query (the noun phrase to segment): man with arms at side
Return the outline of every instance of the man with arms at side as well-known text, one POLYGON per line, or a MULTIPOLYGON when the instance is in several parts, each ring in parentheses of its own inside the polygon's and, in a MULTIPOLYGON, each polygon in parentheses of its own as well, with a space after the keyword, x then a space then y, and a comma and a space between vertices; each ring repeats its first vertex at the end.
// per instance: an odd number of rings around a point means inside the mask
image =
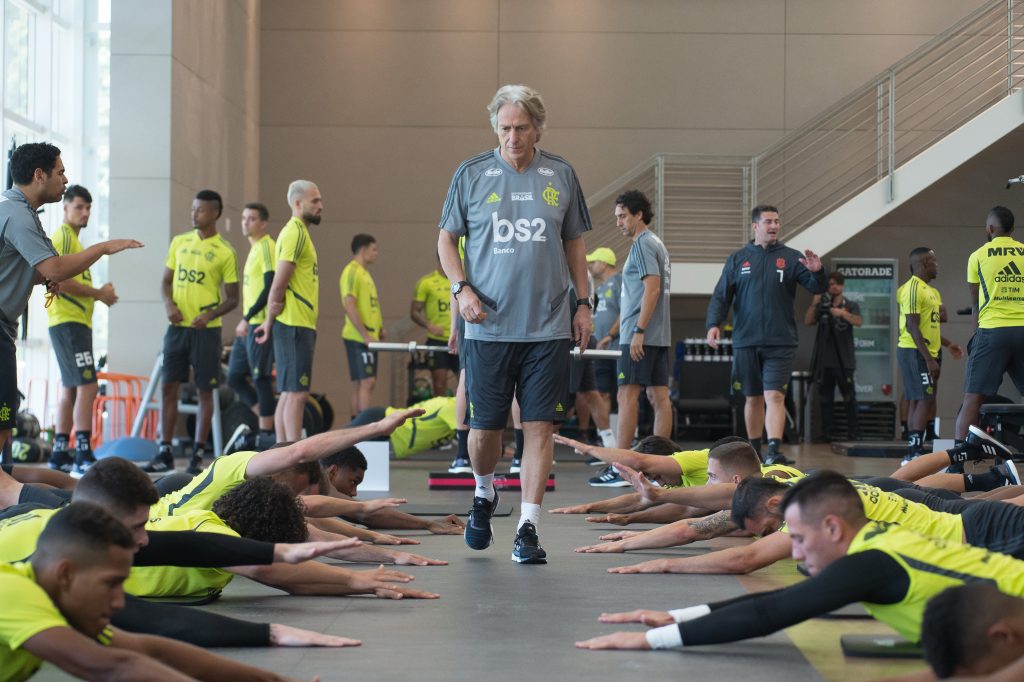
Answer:
MULTIPOLYGON (((49 462, 50 468, 80 476, 95 460, 90 443, 94 402, 98 391, 92 341, 92 317, 94 301, 100 301, 110 307, 118 300, 113 285, 109 282, 98 289, 93 287, 91 272, 87 269, 78 275, 62 282, 60 293, 48 304, 49 334, 61 374, 61 387, 57 410, 53 449, 49 462), (76 438, 74 458, 69 452, 69 438, 73 427, 76 438)), ((64 221, 51 239, 60 255, 79 253, 84 249, 79 239, 81 230, 87 226, 91 211, 92 197, 87 189, 79 185, 70 185, 64 193, 64 221)))
POLYGON ((199 411, 197 415, 194 448, 187 470, 191 474, 200 473, 211 426, 213 411, 213 389, 219 384, 222 316, 237 307, 239 299, 237 256, 231 244, 218 233, 217 222, 222 214, 223 202, 218 192, 206 189, 197 193, 191 208, 192 231, 174 238, 169 247, 161 288, 169 325, 164 338, 161 405, 161 438, 158 452, 146 467, 148 472, 165 472, 174 470, 171 442, 177 422, 180 383, 188 381, 190 368, 194 371, 194 379, 198 392, 199 411))
MULTIPOLYGON (((618 348, 619 342, 621 283, 621 275, 616 268, 617 260, 614 251, 606 247, 599 247, 587 255, 588 268, 595 282, 596 305, 594 315, 594 335, 597 340, 597 348, 603 350, 618 348)), ((617 392, 617 383, 616 376, 617 362, 613 359, 593 360, 597 390, 604 405, 604 412, 612 413, 612 394, 617 392)), ((605 447, 609 447, 616 443, 614 434, 607 432, 598 433, 605 447)), ((595 466, 601 463, 593 458, 587 463, 595 466)))
POLYGON ((26 308, 33 286, 45 283, 51 294, 59 294, 59 283, 82 273, 103 256, 142 246, 138 241, 121 239, 103 242, 73 254, 59 255, 43 229, 37 214, 38 209, 48 203, 59 201, 63 196, 67 182, 60 150, 49 143, 28 143, 16 148, 9 160, 9 170, 14 186, 0 195, 0 451, 6 452, 20 402, 20 395, 17 384, 16 341, 18 320, 26 308))
POLYGON ((351 414, 353 419, 361 412, 371 407, 373 391, 377 376, 377 352, 369 350, 368 343, 375 341, 382 341, 386 338, 376 285, 368 269, 377 261, 378 249, 374 236, 366 234, 357 234, 352 238, 351 247, 353 258, 342 271, 339 282, 342 303, 346 318, 342 334, 347 356, 352 387, 351 400, 351 414))
POLYGON ((536 148, 546 123, 546 110, 538 92, 521 84, 501 87, 487 107, 499 146, 463 162, 455 172, 443 207, 438 244, 441 261, 466 324, 464 358, 470 413, 470 454, 477 486, 465 537, 469 547, 482 551, 494 541, 490 520, 497 503, 493 478, 514 394, 520 403, 525 445, 521 471, 522 507, 511 559, 519 563, 546 563, 546 552, 541 548, 536 528, 553 457, 553 426, 565 418, 568 397, 569 351, 573 341, 585 349, 592 333, 591 301, 585 298, 578 299, 575 316, 570 326, 568 290, 589 291, 583 235, 592 226, 575 171, 564 159, 536 148), (456 244, 462 235, 466 235, 465 268, 456 244))
POLYGON ((823 294, 827 285, 827 274, 818 256, 808 249, 802 254, 778 241, 781 226, 778 208, 760 204, 752 210, 752 241, 729 256, 708 307, 706 322, 708 344, 716 349, 729 308, 733 306, 733 375, 745 397, 744 418, 748 437, 760 455, 762 432, 767 431, 769 449, 765 463, 788 463, 780 449, 785 425, 785 394, 790 380, 797 343, 797 331, 793 307, 798 283, 813 294, 823 294))
POLYGON ((440 261, 438 256, 438 265, 434 270, 419 279, 414 290, 414 296, 410 306, 410 317, 414 323, 425 329, 427 333, 426 345, 438 347, 438 351, 427 354, 427 362, 431 373, 433 398, 447 395, 449 371, 459 374, 459 361, 457 355, 447 352, 451 325, 450 284, 440 267, 440 261))
POLYGON ((970 343, 964 386, 964 400, 956 422, 956 439, 966 439, 969 425, 977 424, 980 408, 987 397, 997 393, 1004 374, 1008 373, 1019 391, 1024 391, 1024 297, 1021 293, 1024 282, 1024 244, 1013 238, 1014 216, 1006 207, 996 206, 989 213, 986 223, 988 243, 971 254, 968 263, 967 280, 972 302, 972 319, 978 327, 970 343))
POLYGON ((671 343, 670 296, 671 266, 667 249, 659 238, 648 228, 654 216, 649 199, 639 190, 630 190, 617 197, 614 211, 617 228, 633 242, 622 273, 620 306, 621 324, 619 345, 622 355, 618 361, 618 447, 623 450, 629 448, 637 425, 640 391, 645 388, 647 396, 654 410, 654 435, 670 438, 673 430, 672 408, 668 393, 669 371, 668 349, 671 343))
POLYGON ((276 242, 267 232, 268 210, 262 203, 248 203, 242 211, 242 231, 250 243, 250 250, 243 269, 242 296, 243 318, 238 323, 228 365, 228 383, 245 405, 257 412, 259 433, 254 442, 256 449, 266 449, 275 443, 274 424, 275 401, 272 381, 273 363, 273 342, 256 343, 255 328, 266 319, 266 306, 274 277, 276 242), (253 383, 248 382, 251 375, 253 383))
POLYGON ((308 180, 295 180, 289 185, 287 196, 292 216, 279 235, 276 245, 277 264, 267 306, 266 318, 253 334, 258 343, 267 343, 274 335, 274 358, 277 375, 277 387, 280 393, 275 412, 275 433, 278 441, 296 441, 302 437, 302 420, 310 389, 318 316, 319 287, 317 254, 310 236, 309 225, 320 225, 323 207, 322 197, 316 185, 308 180))
POLYGON ((6 597, 0 616, 0 668, 6 680, 18 681, 30 678, 44 660, 68 673, 85 680, 128 679, 163 680, 276 680, 282 677, 221 657, 194 646, 161 637, 132 634, 110 627, 111 615, 125 606, 124 582, 129 574, 136 543, 127 528, 103 509, 87 503, 76 503, 56 513, 40 536, 30 563, 0 564, 0 589, 6 597))

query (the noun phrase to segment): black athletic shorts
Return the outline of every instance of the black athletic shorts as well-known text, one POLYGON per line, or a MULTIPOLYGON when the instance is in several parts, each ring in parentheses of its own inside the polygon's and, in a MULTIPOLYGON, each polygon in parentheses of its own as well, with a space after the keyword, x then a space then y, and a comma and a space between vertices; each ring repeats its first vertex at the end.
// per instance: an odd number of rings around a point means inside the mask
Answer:
POLYGON ((440 347, 446 350, 436 352, 426 353, 426 361, 428 366, 431 371, 438 370, 450 370, 456 373, 459 371, 459 357, 447 351, 448 346, 447 341, 442 341, 428 338, 425 345, 433 347, 440 347))
POLYGON ((964 392, 989 396, 997 394, 1003 378, 1004 373, 1008 373, 1019 391, 1024 392, 1024 327, 1002 327, 1004 328, 978 329, 968 345, 968 353, 964 386, 964 392))
POLYGON ((239 337, 234 337, 228 363, 228 376, 242 376, 247 377, 251 375, 246 346, 246 337, 239 337))
POLYGON ((271 377, 273 373, 274 357, 274 339, 272 335, 263 345, 257 342, 255 334, 255 327, 251 327, 249 332, 245 339, 245 348, 248 367, 254 380, 271 377))
POLYGON ((458 369, 455 371, 460 371, 465 368, 465 356, 464 352, 465 342, 465 321, 460 315, 456 321, 457 350, 458 352, 458 369))
MULTIPOLYGON (((586 358, 586 353, 582 358, 578 360, 574 359, 570 361, 570 392, 572 394, 597 390, 596 378, 594 365, 594 361, 586 358)), ((596 349, 597 339, 592 335, 587 346, 588 349, 596 349)))
POLYGON ((529 342, 509 342, 466 340, 464 345, 464 357, 467 395, 470 415, 469 424, 472 429, 495 430, 504 429, 507 423, 513 395, 519 400, 522 422, 562 422, 565 418, 569 394, 569 371, 571 339, 529 342))
POLYGON ((644 357, 638 362, 633 360, 630 356, 630 347, 627 343, 619 346, 621 354, 617 361, 617 385, 665 386, 669 385, 669 376, 668 347, 643 345, 644 357))
POLYGON ((791 377, 796 348, 787 346, 771 346, 767 347, 750 347, 734 348, 732 373, 733 389, 747 396, 762 396, 765 390, 785 392, 791 377))
POLYGON ((0 430, 9 430, 15 428, 15 418, 20 406, 20 395, 17 384, 17 376, 16 350, 15 343, 9 337, 4 329, 0 329, 0 430))
POLYGON ((969 544, 1012 556, 1019 559, 1024 559, 1024 507, 1004 502, 981 501, 971 504, 964 509, 961 514, 964 526, 965 540, 969 544))
POLYGON ((917 349, 897 348, 897 359, 904 390, 904 397, 908 400, 935 400, 936 387, 929 374, 926 362, 917 349))
POLYGON ((599 392, 609 394, 617 392, 617 360, 613 359, 598 359, 591 361, 594 367, 596 387, 599 392))
POLYGON ((369 350, 367 344, 347 339, 343 339, 348 361, 350 379, 354 381, 377 377, 377 352, 369 350))
POLYGON ((194 371, 194 377, 197 388, 201 390, 211 390, 219 385, 221 341, 221 331, 220 327, 199 329, 188 327, 170 326, 165 334, 163 346, 163 360, 162 379, 164 383, 188 382, 190 366, 194 371))
POLYGON ((93 353, 93 337, 91 328, 81 323, 68 322, 49 327, 49 334, 61 375, 61 382, 64 387, 74 387, 97 382, 93 353))
POLYGON ((277 387, 279 392, 309 392, 311 383, 313 358, 316 340, 316 331, 307 327, 291 326, 275 321, 273 325, 273 352, 277 375, 277 387))

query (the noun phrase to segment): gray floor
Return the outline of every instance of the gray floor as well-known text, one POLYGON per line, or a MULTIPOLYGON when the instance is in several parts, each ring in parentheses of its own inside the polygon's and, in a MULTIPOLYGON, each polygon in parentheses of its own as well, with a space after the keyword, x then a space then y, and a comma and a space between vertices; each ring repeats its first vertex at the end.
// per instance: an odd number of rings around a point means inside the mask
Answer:
MULTIPOLYGON (((751 642, 674 652, 591 652, 574 649, 573 642, 613 630, 595 621, 601 612, 643 607, 665 609, 728 598, 746 591, 732 576, 621 576, 607 574, 604 569, 654 556, 708 551, 701 545, 665 551, 619 555, 578 555, 571 548, 594 541, 612 527, 586 523, 582 516, 544 515, 540 527, 542 543, 551 558, 547 566, 520 566, 510 561, 511 544, 519 508, 511 516, 495 520, 496 544, 482 553, 468 549, 460 536, 435 536, 411 533, 423 541, 414 551, 451 562, 448 567, 411 567, 415 586, 442 594, 437 601, 386 601, 363 597, 347 598, 293 597, 238 577, 211 610, 242 618, 283 623, 364 640, 362 648, 332 649, 221 649, 222 654, 301 679, 319 675, 322 680, 361 679, 430 680, 615 679, 721 679, 797 680, 822 679, 784 633, 751 642)), ((443 469, 436 461, 392 463, 392 495, 407 497, 411 503, 450 503, 454 512, 468 508, 468 493, 427 491, 426 473, 443 469)), ((611 496, 623 491, 588 488, 584 480, 598 471, 565 457, 556 468, 557 492, 547 494, 546 508, 611 496)), ((849 472, 872 473, 892 466, 879 460, 835 459, 849 472)), ((66 679, 61 673, 47 667, 36 680, 66 679)), ((518 493, 506 493, 503 500, 518 503, 518 493)))

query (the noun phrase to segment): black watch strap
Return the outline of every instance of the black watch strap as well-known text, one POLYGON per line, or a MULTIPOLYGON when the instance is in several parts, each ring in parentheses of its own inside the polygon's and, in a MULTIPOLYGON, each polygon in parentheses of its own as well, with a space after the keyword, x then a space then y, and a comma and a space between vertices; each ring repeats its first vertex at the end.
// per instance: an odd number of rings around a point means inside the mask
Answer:
POLYGON ((578 307, 584 305, 592 309, 593 309, 593 305, 592 301, 588 298, 577 298, 575 304, 578 307))

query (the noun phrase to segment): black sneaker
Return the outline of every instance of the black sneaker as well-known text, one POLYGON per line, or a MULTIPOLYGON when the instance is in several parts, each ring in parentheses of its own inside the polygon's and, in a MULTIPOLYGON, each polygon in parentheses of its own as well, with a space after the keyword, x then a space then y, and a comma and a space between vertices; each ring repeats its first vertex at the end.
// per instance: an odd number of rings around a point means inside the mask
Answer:
POLYGON ((173 472, 175 468, 172 451, 168 450, 159 451, 142 469, 148 473, 164 473, 173 472))
POLYGON ((596 457, 591 457, 586 460, 586 466, 599 466, 607 464, 602 460, 596 457))
POLYGON ((607 466, 602 472, 588 480, 588 484, 595 487, 630 487, 630 483, 622 478, 618 472, 611 466, 607 466))
POLYGON ((250 450, 254 444, 254 440, 250 440, 251 429, 244 423, 239 425, 231 435, 228 440, 224 450, 224 454, 229 454, 240 451, 250 450))
POLYGON ((1012 460, 1007 460, 991 469, 1003 477, 1004 481, 1002 485, 1007 486, 1017 486, 1021 485, 1021 477, 1015 465, 1012 460))
POLYGON ((276 435, 272 433, 260 433, 256 436, 255 443, 255 450, 261 452, 271 448, 272 446, 276 444, 276 435))
POLYGON ((789 459, 781 452, 769 452, 764 459, 764 463, 766 466, 777 465, 790 465, 794 463, 793 461, 789 459))
POLYGON ((92 465, 96 463, 96 459, 91 450, 87 450, 80 452, 76 452, 74 463, 71 475, 76 477, 80 477, 85 474, 92 465))
POLYGON ((468 458, 460 457, 456 457, 452 462, 448 470, 449 473, 472 473, 472 468, 470 460, 468 458))
POLYGON ((491 502, 481 497, 474 497, 464 533, 464 538, 467 545, 474 550, 484 550, 493 543, 493 532, 491 524, 491 517, 498 504, 498 494, 495 489, 495 499, 491 502))
POLYGON ((73 471, 74 462, 70 452, 66 450, 60 451, 53 451, 49 459, 48 464, 49 468, 69 474, 73 471))
POLYGON ((1014 454, 1012 450, 977 426, 970 425, 965 443, 965 447, 968 457, 973 460, 978 460, 988 458, 994 458, 998 460, 1011 460, 1014 454))
POLYGON ((513 458, 510 467, 509 474, 517 474, 521 472, 521 458, 513 458))
POLYGON ((190 460, 189 464, 186 468, 186 473, 196 476, 204 471, 203 463, 203 459, 202 455, 193 455, 190 460))
POLYGON ((546 552, 539 546, 539 538, 534 523, 526 522, 518 529, 514 542, 514 547, 511 557, 513 561, 522 564, 546 564, 546 552))

